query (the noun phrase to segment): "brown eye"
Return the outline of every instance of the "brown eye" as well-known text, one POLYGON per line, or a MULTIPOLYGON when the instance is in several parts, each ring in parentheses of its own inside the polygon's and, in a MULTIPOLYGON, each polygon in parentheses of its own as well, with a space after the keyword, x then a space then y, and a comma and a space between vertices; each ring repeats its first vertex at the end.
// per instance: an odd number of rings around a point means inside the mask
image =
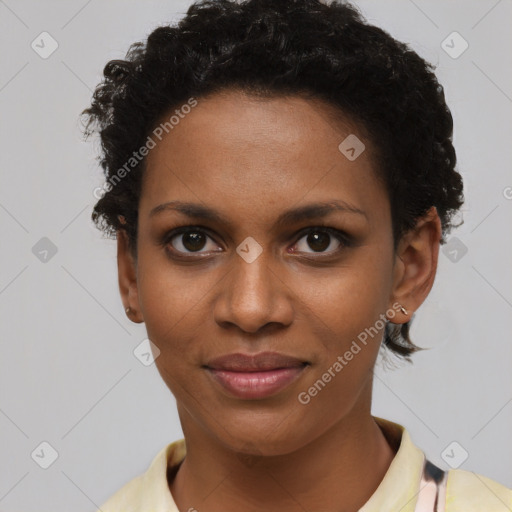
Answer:
POLYGON ((348 245, 346 240, 342 233, 337 230, 330 228, 310 228, 303 237, 300 238, 296 244, 296 252, 312 253, 335 253, 344 246, 348 245))
POLYGON ((184 233, 182 236, 182 244, 187 250, 192 251, 196 251, 201 250, 204 246, 206 242, 206 238, 204 234, 191 232, 189 233, 184 233))
POLYGON ((307 235, 306 241, 309 247, 310 247, 316 252, 322 252, 326 250, 329 246, 331 241, 331 235, 325 233, 319 232, 311 233, 307 235))
POLYGON ((166 240, 166 245, 174 252, 185 254, 189 253, 199 253, 218 250, 218 246, 212 241, 211 237, 206 234, 203 230, 194 227, 183 229, 170 233, 166 240), (203 251, 206 247, 207 251, 203 251))

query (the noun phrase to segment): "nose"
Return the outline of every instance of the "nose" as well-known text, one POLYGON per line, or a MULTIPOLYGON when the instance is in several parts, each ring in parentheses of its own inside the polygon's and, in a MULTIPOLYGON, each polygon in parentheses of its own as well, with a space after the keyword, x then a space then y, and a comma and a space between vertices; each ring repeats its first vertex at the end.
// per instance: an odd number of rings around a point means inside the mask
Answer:
POLYGON ((236 325, 240 330, 249 333, 255 333, 272 324, 275 329, 277 323, 282 327, 290 325, 293 317, 292 296, 292 291, 279 274, 279 270, 270 261, 271 255, 264 250, 257 259, 249 263, 237 254, 234 257, 233 266, 225 278, 219 284, 221 289, 214 305, 214 317, 217 324, 224 328, 231 328, 236 325))

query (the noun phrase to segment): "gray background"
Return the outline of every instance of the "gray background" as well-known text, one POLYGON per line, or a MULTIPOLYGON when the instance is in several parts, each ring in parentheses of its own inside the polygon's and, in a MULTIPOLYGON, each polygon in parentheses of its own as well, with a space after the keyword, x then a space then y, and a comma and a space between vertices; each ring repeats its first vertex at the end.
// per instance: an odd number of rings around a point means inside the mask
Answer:
MULTIPOLYGON (((144 325, 132 324, 125 316, 118 292, 114 241, 105 240, 88 219, 95 200, 91 191, 103 182, 95 159, 98 142, 82 143, 78 120, 79 112, 87 106, 107 60, 123 57, 130 43, 144 38, 159 24, 175 20, 184 13, 190 1, 0 1, 1 64, 0 68, 1 150, 0 224, 1 228, 0 321, 0 511, 92 511, 131 478, 143 472, 161 447, 182 436, 173 398, 153 365, 145 367, 132 353, 145 337, 144 325), (45 30, 58 42, 58 49, 44 60, 30 45, 45 30), (51 448, 39 445, 46 440, 59 456, 46 470, 39 466, 50 461, 51 448), (56 254, 41 252, 50 245, 45 236, 57 248, 56 254)), ((511 0, 435 1, 357 1, 367 18, 407 43, 436 66, 455 119, 455 143, 465 183, 464 221, 440 257, 438 277, 430 297, 413 322, 412 333, 417 344, 433 348, 414 357, 414 364, 389 371, 380 363, 376 373, 373 413, 403 424, 434 463, 448 469, 448 461, 512 487, 512 356, 511 329, 512 287, 511 252, 512 189, 511 158, 512 67, 510 62, 512 5, 511 0), (455 30, 470 44, 459 58, 449 57, 440 44, 455 30)), ((447 39, 453 53, 461 50, 461 40, 447 39)))

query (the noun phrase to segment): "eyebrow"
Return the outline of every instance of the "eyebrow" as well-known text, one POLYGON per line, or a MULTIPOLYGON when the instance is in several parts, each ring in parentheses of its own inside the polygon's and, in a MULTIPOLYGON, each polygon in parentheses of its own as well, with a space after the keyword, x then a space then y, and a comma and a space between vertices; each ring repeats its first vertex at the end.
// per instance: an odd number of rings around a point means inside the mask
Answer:
MULTIPOLYGON (((339 211, 352 214, 363 216, 368 219, 367 214, 362 210, 344 201, 338 200, 307 204, 284 212, 280 215, 274 224, 273 229, 289 224, 292 224, 313 218, 322 218, 339 211)), ((153 208, 149 213, 149 217, 151 217, 165 211, 177 211, 190 218, 213 221, 219 223, 230 225, 230 221, 227 219, 216 210, 197 203, 184 202, 175 200, 161 204, 153 208)))

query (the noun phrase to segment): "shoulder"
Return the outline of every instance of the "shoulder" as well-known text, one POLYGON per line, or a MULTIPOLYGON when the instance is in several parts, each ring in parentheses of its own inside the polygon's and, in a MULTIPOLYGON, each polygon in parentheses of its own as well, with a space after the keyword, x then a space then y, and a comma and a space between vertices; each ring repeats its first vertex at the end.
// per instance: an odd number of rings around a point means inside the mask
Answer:
POLYGON ((168 486, 167 473, 168 469, 176 469, 183 460, 186 454, 186 440, 182 439, 166 445, 154 458, 146 472, 130 480, 113 495, 99 508, 97 512, 148 512, 162 507, 169 512, 178 512, 168 486))
POLYGON ((452 469, 447 472, 446 495, 446 512, 470 511, 503 512, 512 510, 512 490, 497 482, 482 475, 469 471, 458 469, 452 469))

